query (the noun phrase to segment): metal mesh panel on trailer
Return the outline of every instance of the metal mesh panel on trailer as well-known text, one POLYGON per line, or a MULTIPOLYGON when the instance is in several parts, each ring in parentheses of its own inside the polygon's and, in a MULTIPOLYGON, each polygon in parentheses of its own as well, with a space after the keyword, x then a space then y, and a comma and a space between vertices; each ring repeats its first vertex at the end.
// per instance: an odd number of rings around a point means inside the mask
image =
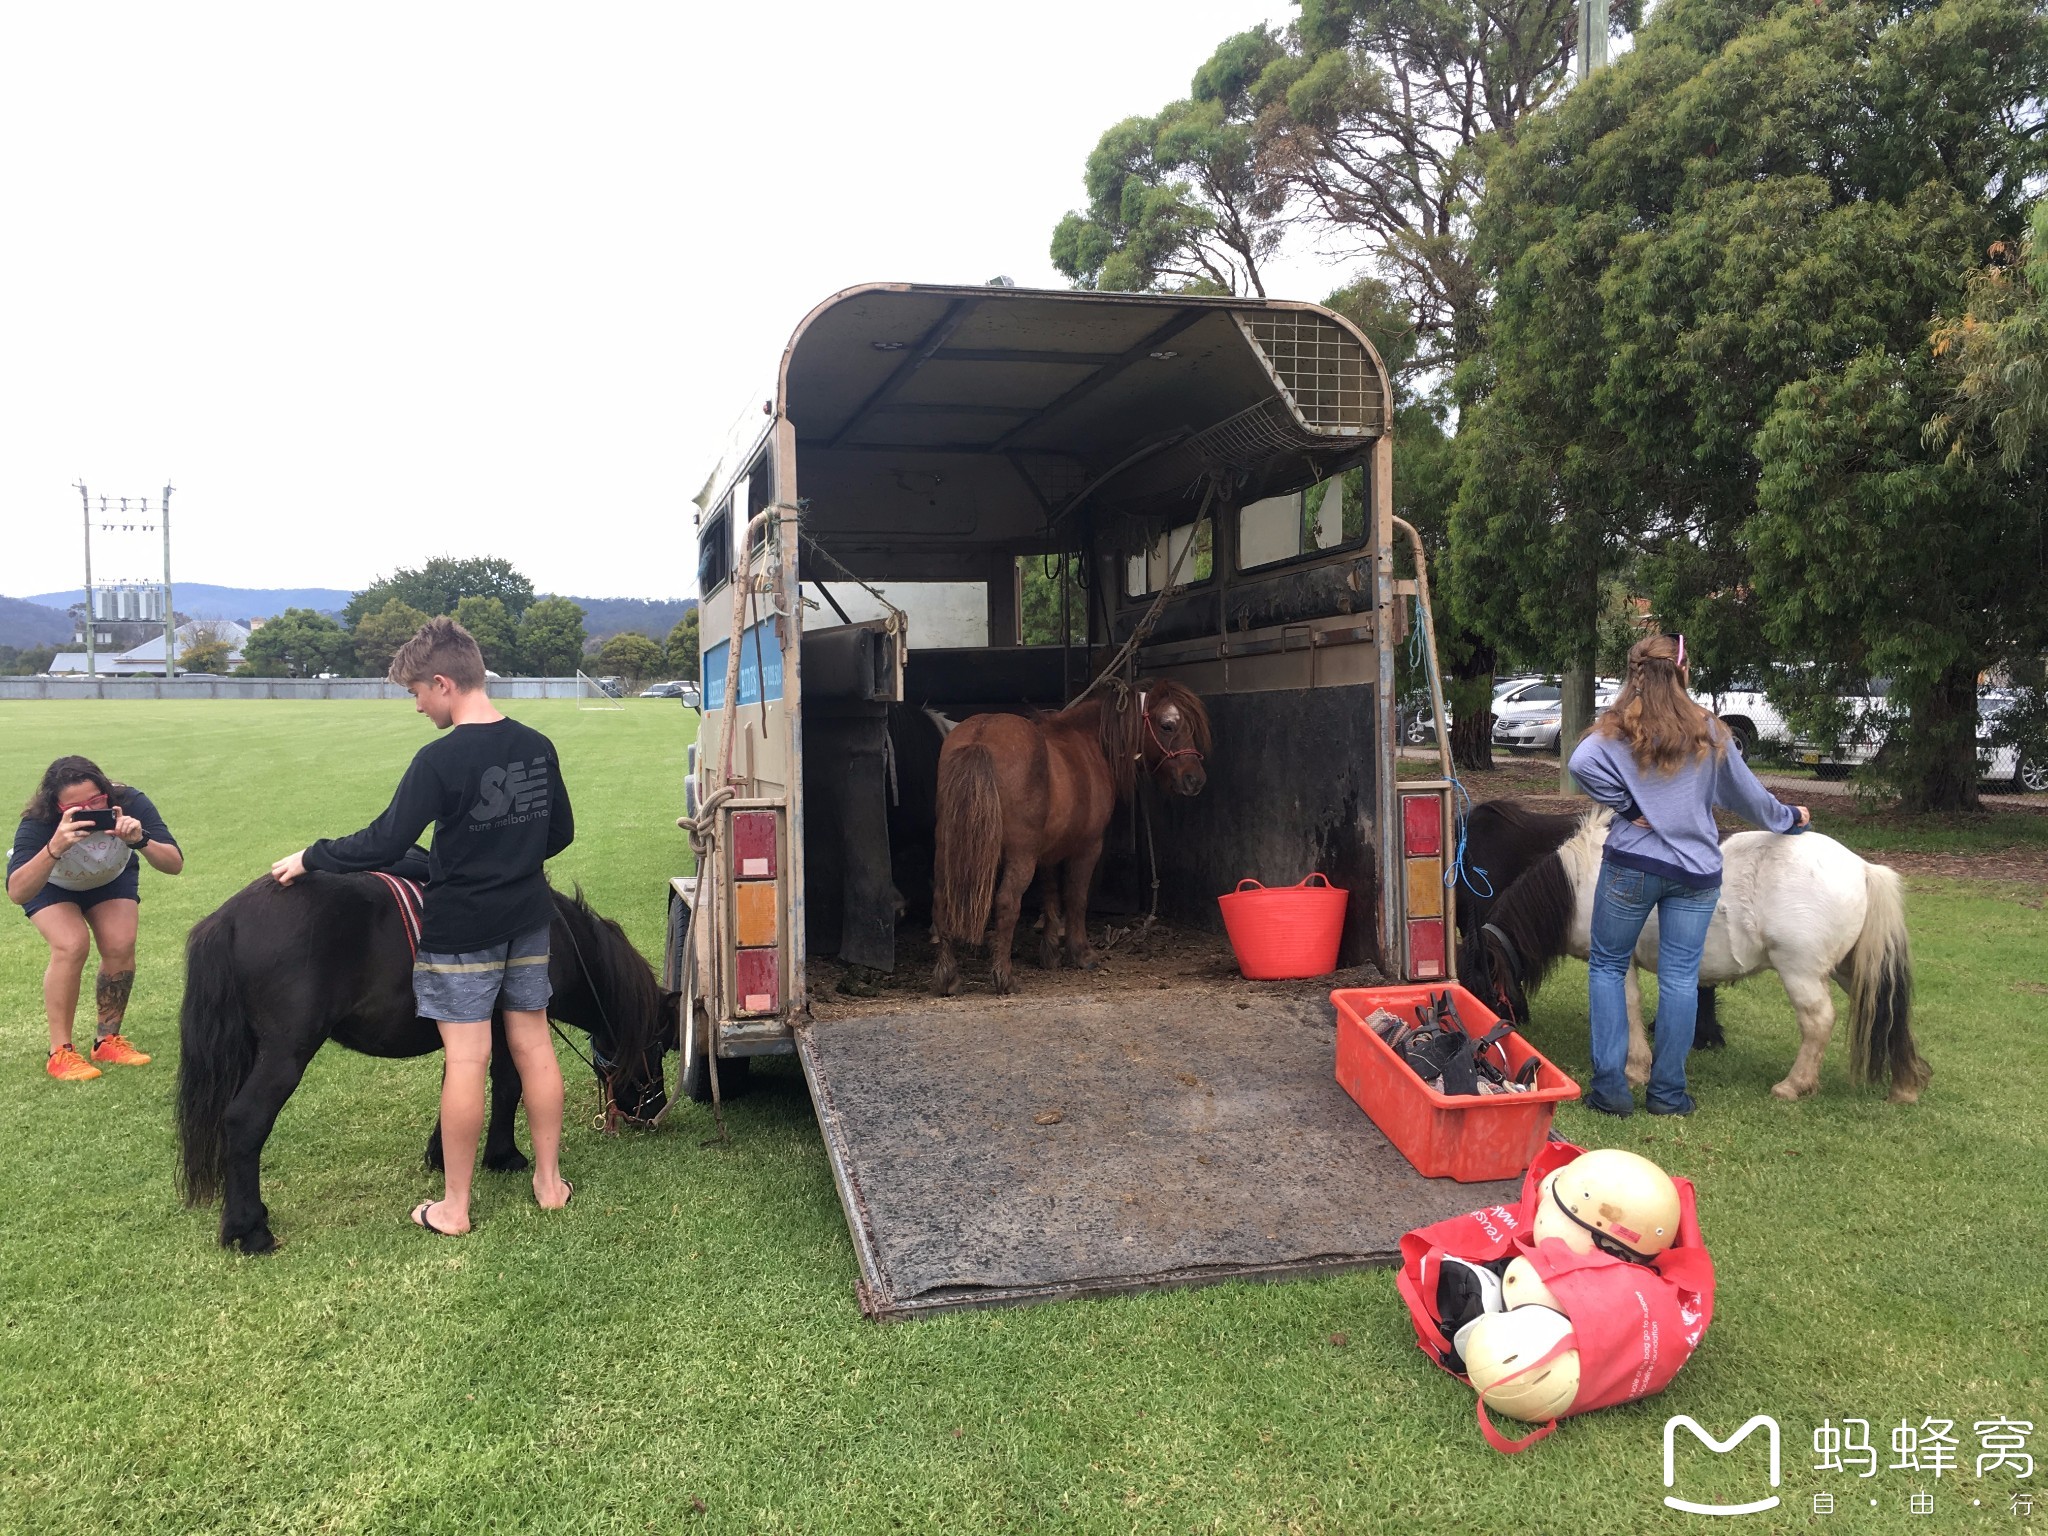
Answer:
POLYGON ((1302 422, 1312 431, 1328 436, 1375 436, 1385 429, 1385 404, 1376 370, 1359 342, 1334 321, 1321 314, 1286 310, 1234 311, 1238 323, 1288 395, 1302 422))

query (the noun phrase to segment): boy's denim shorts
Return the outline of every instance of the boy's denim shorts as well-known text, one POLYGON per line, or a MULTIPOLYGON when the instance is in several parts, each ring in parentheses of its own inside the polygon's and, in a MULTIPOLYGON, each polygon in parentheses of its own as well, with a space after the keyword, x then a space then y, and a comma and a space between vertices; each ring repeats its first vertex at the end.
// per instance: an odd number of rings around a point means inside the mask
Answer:
POLYGON ((482 951, 444 954, 421 951, 414 960, 413 983, 419 1016, 443 1022, 475 1022, 491 1020, 496 1006, 518 1011, 544 1011, 552 995, 549 977, 550 927, 543 926, 526 935, 482 951))

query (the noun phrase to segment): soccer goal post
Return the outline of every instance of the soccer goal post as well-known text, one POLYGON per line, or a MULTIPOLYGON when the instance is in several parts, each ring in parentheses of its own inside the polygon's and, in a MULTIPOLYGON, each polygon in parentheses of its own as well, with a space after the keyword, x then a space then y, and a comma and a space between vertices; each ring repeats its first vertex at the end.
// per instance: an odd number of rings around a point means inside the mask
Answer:
POLYGON ((596 680, 578 669, 576 674, 577 686, 577 700, 579 709, 623 710, 623 687, 617 679, 596 680))

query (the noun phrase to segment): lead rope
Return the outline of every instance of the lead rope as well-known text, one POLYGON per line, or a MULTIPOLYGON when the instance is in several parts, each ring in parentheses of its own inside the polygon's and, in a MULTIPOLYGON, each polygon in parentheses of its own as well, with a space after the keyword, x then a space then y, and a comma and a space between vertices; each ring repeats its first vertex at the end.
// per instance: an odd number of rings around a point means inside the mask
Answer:
MULTIPOLYGON (((712 865, 716 847, 716 813, 725 801, 734 797, 735 789, 729 783, 712 792, 694 817, 678 817, 677 826, 688 834, 695 867, 695 880, 691 910, 693 927, 700 913, 707 925, 711 944, 717 941, 715 900, 708 909, 702 901, 705 873, 712 865)), ((722 1110, 722 1094, 714 1039, 708 1034, 704 1047, 718 1142, 730 1146, 730 1136, 722 1110)), ((690 999, 697 947, 694 934, 688 940, 680 978, 682 1002, 690 999)), ((695 1034, 694 1007, 690 1018, 678 1018, 679 1033, 687 1031, 686 1041, 695 1034)), ((675 1101, 671 1098, 654 1119, 657 1127, 675 1101)))

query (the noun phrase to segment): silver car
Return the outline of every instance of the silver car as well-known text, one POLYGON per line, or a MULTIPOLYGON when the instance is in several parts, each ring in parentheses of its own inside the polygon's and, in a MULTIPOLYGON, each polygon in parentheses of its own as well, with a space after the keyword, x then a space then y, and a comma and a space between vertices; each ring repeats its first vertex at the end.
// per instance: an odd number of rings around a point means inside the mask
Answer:
MULTIPOLYGON (((1492 745, 1513 751, 1552 752, 1558 750, 1561 727, 1561 684, 1553 677, 1524 682, 1495 701, 1496 722, 1492 734, 1492 745)), ((1595 679, 1594 712, 1596 716, 1609 708, 1620 690, 1620 683, 1613 679, 1595 679)))

